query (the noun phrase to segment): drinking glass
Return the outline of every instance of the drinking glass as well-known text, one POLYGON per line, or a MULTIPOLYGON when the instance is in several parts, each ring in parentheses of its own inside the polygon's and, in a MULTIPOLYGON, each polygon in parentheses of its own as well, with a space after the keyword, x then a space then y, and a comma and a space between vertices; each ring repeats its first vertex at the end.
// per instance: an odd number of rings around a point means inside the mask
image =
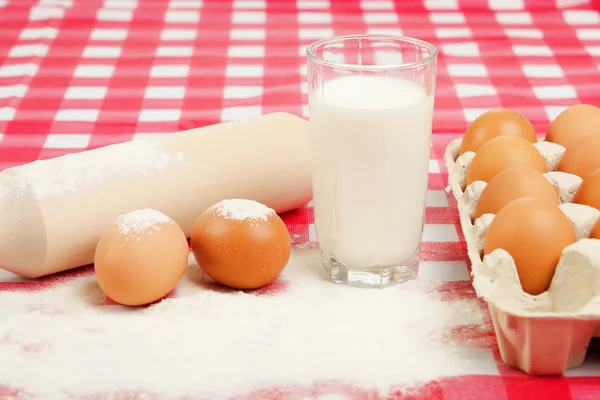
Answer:
POLYGON ((411 280, 417 277, 426 202, 437 58, 437 49, 432 45, 419 39, 389 35, 351 35, 324 39, 311 44, 307 50, 308 66, 309 117, 311 134, 314 223, 321 251, 321 261, 331 281, 361 287, 384 287, 396 282, 411 280))

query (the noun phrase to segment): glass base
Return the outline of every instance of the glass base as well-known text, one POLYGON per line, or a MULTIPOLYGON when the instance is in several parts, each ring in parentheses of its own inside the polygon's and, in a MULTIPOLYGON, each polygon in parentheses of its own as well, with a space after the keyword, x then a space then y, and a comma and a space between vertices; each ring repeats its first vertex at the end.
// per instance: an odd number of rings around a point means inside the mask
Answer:
POLYGON ((321 252, 322 265, 326 271, 331 282, 355 287, 368 288, 383 288, 394 284, 401 283, 416 279, 418 275, 418 268, 420 260, 420 245, 410 259, 392 266, 365 268, 355 268, 344 264, 339 261, 332 255, 321 252))

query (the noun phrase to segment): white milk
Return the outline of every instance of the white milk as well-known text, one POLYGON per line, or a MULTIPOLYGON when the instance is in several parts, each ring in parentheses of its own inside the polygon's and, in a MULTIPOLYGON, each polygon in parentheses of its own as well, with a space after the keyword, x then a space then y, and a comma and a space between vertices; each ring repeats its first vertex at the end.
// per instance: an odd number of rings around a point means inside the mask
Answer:
POLYGON ((433 107, 433 97, 417 84, 406 80, 371 76, 352 76, 333 79, 312 94, 309 102, 313 161, 313 199, 317 236, 323 252, 349 267, 360 268, 394 266, 410 259, 421 242, 426 199, 433 107))

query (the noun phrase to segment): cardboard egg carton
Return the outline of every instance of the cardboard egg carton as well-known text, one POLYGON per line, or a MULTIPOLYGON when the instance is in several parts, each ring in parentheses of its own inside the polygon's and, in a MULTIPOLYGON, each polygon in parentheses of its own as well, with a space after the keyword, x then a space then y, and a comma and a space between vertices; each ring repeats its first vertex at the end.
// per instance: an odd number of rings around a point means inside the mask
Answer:
POLYGON ((560 198, 560 208, 569 219, 575 230, 577 242, 565 248, 548 291, 536 296, 529 295, 522 290, 514 261, 506 251, 499 249, 482 258, 484 237, 494 215, 486 213, 476 220, 472 221, 478 199, 486 184, 480 180, 466 186, 466 174, 474 156, 474 152, 468 152, 458 157, 461 139, 456 139, 447 146, 445 156, 449 177, 448 191, 452 192, 457 201, 462 229, 467 243, 468 255, 472 264, 473 285, 478 296, 486 301, 489 307, 502 359, 509 366, 520 369, 532 375, 557 375, 583 363, 590 342, 600 324, 600 240, 588 238, 592 227, 600 217, 600 211, 588 206, 571 203, 582 181, 577 175, 555 171, 565 148, 557 144, 541 141, 534 144, 545 159, 548 172, 544 175, 554 187, 560 198))

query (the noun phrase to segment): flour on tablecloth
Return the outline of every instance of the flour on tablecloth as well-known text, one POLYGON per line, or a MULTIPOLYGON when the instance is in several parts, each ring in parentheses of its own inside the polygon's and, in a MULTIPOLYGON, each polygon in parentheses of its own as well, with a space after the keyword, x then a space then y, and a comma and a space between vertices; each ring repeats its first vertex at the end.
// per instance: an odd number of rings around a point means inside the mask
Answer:
POLYGON ((142 390, 151 394, 148 399, 170 400, 186 395, 207 398, 225 398, 250 392, 257 389, 290 384, 309 385, 316 381, 344 381, 367 389, 372 388, 385 393, 399 385, 412 385, 442 377, 474 372, 472 362, 439 339, 456 325, 483 324, 479 308, 474 300, 443 301, 429 291, 429 283, 416 281, 380 290, 356 289, 325 281, 316 251, 293 251, 290 263, 281 278, 289 283, 285 292, 270 296, 228 290, 208 283, 191 257, 187 274, 179 285, 175 297, 143 309, 96 305, 105 299, 93 277, 81 278, 43 292, 0 292, 0 384, 23 390, 22 395, 32 399, 65 398, 65 391, 78 399, 97 394, 125 390, 142 390))

